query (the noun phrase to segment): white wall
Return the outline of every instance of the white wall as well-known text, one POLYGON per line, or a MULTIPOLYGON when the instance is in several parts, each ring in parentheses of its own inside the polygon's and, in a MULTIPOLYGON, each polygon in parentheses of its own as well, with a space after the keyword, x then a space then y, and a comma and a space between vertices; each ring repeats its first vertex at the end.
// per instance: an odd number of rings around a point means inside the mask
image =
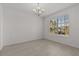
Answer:
POLYGON ((4 33, 4 36, 3 34, 4 38, 4 43, 3 41, 4 45, 4 46, 18 43, 23 42, 34 40, 43 38, 42 37, 42 19, 29 12, 28 11, 24 12, 20 10, 11 8, 7 6, 3 6, 3 10, 4 14, 3 12, 4 16, 4 31, 3 29, 4 33))
POLYGON ((3 42, 4 46, 18 43, 23 42, 34 40, 43 38, 43 34, 44 34, 44 38, 50 40, 56 41, 62 43, 76 47, 78 47, 79 49, 79 38, 78 34, 79 35, 78 31, 79 29, 78 25, 79 23, 79 19, 78 21, 79 17, 79 6, 74 6, 71 8, 65 9, 61 11, 54 14, 51 14, 51 15, 47 17, 43 20, 42 19, 37 17, 33 14, 30 14, 32 13, 25 11, 27 12, 24 12, 20 10, 12 8, 5 6, 3 6, 3 15, 4 19, 3 24, 4 22, 3 29, 3 42), (50 34, 48 28, 49 30, 48 25, 49 21, 51 17, 59 15, 65 15, 63 14, 67 14, 69 15, 70 25, 70 32, 69 37, 66 37, 54 35, 52 33, 52 35, 50 34), (44 28, 42 28, 43 24, 44 22, 44 28))
POLYGON ((44 38, 50 40, 51 40, 62 43, 75 47, 79 48, 79 4, 76 6, 74 6, 63 10, 50 15, 51 16, 46 17, 44 20, 45 24, 44 22, 44 38), (50 34, 49 31, 49 27, 48 29, 49 24, 49 20, 53 17, 56 16, 60 16, 61 15, 69 15, 70 25, 70 33, 68 37, 60 36, 54 34, 50 34))
POLYGON ((3 45, 3 16, 2 5, 0 3, 0 51, 2 49, 3 45))

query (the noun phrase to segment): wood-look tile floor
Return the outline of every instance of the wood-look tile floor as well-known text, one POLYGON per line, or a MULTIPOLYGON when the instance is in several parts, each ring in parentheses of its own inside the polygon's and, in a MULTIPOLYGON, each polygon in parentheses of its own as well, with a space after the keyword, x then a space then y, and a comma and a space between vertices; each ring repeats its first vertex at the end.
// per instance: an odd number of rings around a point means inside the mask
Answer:
POLYGON ((48 40, 34 40, 32 41, 31 41, 24 43, 12 45, 4 47, 2 51, 0 53, 1 56, 78 56, 79 54, 79 49, 77 48, 72 47, 62 44, 48 40))

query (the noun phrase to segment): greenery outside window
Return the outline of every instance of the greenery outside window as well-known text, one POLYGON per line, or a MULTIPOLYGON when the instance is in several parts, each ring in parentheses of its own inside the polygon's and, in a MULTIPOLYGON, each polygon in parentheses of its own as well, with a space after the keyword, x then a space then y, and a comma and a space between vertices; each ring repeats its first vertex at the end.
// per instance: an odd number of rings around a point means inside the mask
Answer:
POLYGON ((65 16, 59 16, 55 17, 50 20, 50 32, 53 33, 61 35, 69 35, 69 19, 68 15, 63 15, 65 16))

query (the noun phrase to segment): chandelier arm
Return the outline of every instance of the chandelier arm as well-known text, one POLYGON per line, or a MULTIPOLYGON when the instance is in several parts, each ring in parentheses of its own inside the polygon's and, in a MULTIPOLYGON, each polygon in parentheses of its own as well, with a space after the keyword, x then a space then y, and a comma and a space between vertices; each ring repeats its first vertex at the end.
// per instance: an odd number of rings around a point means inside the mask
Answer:
POLYGON ((37 3, 37 7, 34 9, 33 9, 36 15, 40 16, 44 11, 44 9, 40 8, 39 3, 37 3))

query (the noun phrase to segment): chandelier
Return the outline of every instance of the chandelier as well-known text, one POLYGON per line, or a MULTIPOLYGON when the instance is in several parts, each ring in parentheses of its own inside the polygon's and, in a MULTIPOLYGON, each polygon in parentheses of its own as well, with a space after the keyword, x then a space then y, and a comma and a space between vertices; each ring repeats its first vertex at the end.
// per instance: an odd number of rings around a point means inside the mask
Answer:
POLYGON ((39 5, 39 3, 37 3, 37 7, 33 9, 33 12, 38 16, 39 16, 45 12, 45 9, 41 8, 39 5))

